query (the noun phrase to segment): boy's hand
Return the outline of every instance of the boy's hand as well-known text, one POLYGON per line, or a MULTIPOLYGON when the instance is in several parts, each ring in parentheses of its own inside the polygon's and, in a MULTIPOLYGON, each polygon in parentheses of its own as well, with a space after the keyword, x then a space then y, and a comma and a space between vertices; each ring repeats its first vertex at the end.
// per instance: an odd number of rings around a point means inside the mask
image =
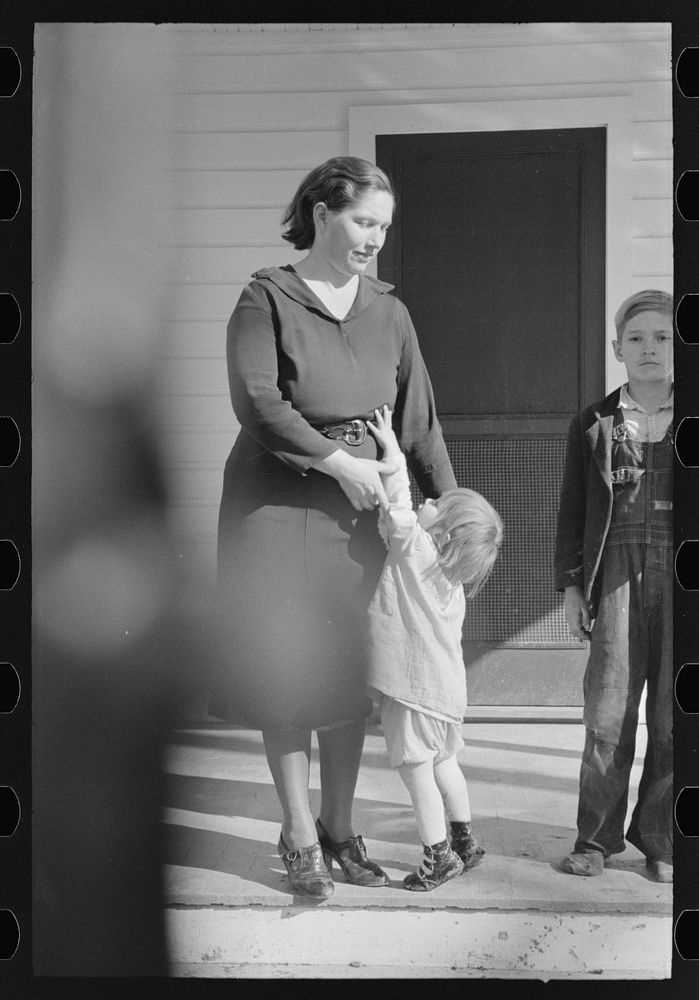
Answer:
POLYGON ((388 406, 384 404, 383 408, 374 410, 376 423, 367 420, 367 426, 383 450, 383 461, 386 465, 386 472, 395 472, 398 466, 396 460, 401 456, 401 450, 391 423, 392 414, 388 406))
POLYGON ((580 587, 576 585, 565 588, 565 615, 568 626, 572 634, 577 638, 583 640, 589 639, 589 634, 592 622, 589 606, 580 587))

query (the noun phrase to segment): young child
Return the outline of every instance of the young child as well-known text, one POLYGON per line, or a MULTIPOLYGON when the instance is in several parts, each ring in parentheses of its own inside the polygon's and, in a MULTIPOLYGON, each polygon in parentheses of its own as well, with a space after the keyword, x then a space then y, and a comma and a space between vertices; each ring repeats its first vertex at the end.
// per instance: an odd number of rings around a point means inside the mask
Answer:
POLYGON ((369 692, 379 703, 390 763, 397 768, 409 792, 424 853, 419 869, 405 878, 403 885, 408 890, 429 891, 478 863, 484 852, 471 831, 471 814, 467 785, 455 754, 465 746, 460 732, 466 703, 465 671, 461 643, 466 597, 472 598, 486 582, 497 556, 502 537, 501 518, 480 494, 468 489, 452 489, 413 512, 406 464, 392 428, 390 409, 375 410, 376 424, 368 423, 386 458, 398 462, 398 471, 383 478, 390 507, 380 513, 379 527, 390 551, 369 611, 369 692), (445 809, 450 823, 450 837, 446 830, 445 809))
POLYGON ((586 733, 580 775, 576 844, 562 862, 563 872, 583 876, 601 875, 606 857, 624 851, 624 825, 641 695, 646 684, 647 746, 638 797, 625 838, 645 854, 648 873, 657 881, 672 881, 672 607, 673 573, 672 481, 673 459, 673 299, 664 291, 644 290, 626 299, 615 316, 617 338, 613 343, 616 358, 625 364, 628 382, 574 418, 569 432, 558 521, 555 560, 555 586, 564 591, 567 624, 574 635, 591 641, 584 681, 584 722, 586 733))

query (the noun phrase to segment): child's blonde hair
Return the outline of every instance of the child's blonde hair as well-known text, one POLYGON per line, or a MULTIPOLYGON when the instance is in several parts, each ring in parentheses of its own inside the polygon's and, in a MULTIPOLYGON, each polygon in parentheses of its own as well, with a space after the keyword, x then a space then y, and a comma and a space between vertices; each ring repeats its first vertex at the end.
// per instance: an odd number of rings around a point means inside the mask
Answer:
POLYGON ((473 598, 485 584, 493 569, 502 542, 503 528, 500 516, 482 495, 473 490, 465 488, 455 488, 445 492, 435 502, 438 516, 429 529, 438 550, 438 567, 452 584, 463 584, 466 598, 473 598))

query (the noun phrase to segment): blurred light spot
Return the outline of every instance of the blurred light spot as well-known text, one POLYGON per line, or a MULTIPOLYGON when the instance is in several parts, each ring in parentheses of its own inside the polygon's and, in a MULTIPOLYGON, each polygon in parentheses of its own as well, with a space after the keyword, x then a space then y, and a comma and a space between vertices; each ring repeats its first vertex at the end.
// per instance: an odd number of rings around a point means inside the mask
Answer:
POLYGON ((143 530, 126 531, 83 539, 56 560, 39 583, 36 617, 38 626, 50 634, 53 640, 78 653, 103 656, 117 655, 122 651, 125 635, 130 643, 139 638, 161 614, 169 597, 169 563, 167 554, 157 535, 145 536, 143 530))
MULTIPOLYGON (((122 296, 98 283, 98 277, 94 274, 95 258, 91 264, 73 259, 67 272, 60 275, 53 297, 55 308, 51 334, 41 344, 47 370, 63 391, 84 402, 100 405, 144 391, 154 365, 155 341, 152 322, 147 310, 138 301, 141 297, 131 288, 122 296), (92 298, 87 288, 99 289, 99 297, 92 298), (78 299, 79 287, 84 283, 82 297, 78 299)), ((114 273, 113 263, 108 257, 100 262, 107 272, 114 273)), ((128 284, 118 275, 117 285, 128 284)))

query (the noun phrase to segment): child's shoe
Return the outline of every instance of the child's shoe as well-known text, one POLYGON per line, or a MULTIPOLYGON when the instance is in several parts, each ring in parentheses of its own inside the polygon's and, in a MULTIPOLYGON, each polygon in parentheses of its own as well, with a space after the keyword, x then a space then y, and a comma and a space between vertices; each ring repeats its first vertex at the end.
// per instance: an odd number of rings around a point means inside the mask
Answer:
POLYGON ((486 852, 479 844, 472 832, 471 822, 450 822, 451 844, 452 849, 459 856, 464 865, 464 870, 468 870, 478 864, 486 852))
POLYGON ((462 873, 464 869, 463 862, 450 846, 447 839, 431 846, 423 845, 423 859, 417 871, 406 876, 403 882, 404 888, 414 891, 429 891, 462 873))

